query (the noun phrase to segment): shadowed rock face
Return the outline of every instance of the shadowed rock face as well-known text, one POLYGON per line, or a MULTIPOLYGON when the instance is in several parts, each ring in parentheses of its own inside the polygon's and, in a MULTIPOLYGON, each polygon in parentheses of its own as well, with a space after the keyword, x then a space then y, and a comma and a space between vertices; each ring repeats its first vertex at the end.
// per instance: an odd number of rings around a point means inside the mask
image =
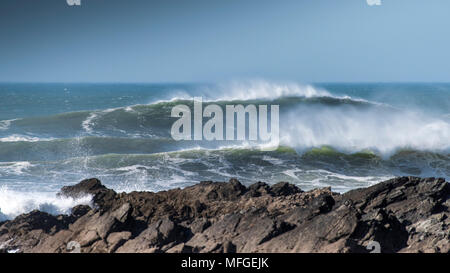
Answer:
POLYGON ((293 185, 281 182, 271 186, 261 182, 246 187, 233 178, 228 183, 212 182, 202 182, 194 186, 155 193, 147 192, 117 193, 105 187, 96 179, 85 180, 76 185, 62 188, 60 195, 76 197, 87 194, 92 194, 95 207, 81 206, 73 207, 71 215, 53 216, 43 212, 35 211, 21 215, 11 221, 0 223, 0 252, 14 249, 23 252, 70 252, 66 246, 73 241, 80 246, 81 252, 306 252, 370 252, 365 248, 370 244, 379 244, 382 252, 450 252, 449 205, 450 185, 442 179, 407 177, 402 177, 380 183, 372 187, 354 190, 341 195, 331 192, 330 188, 316 189, 305 193, 293 185))

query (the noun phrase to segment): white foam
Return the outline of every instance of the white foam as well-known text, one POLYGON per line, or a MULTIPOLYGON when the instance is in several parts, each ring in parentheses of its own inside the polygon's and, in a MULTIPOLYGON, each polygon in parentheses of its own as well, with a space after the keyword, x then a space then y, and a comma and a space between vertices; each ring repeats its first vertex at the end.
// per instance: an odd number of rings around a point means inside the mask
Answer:
POLYGON ((215 100, 241 100, 264 99, 274 99, 282 97, 293 96, 304 97, 311 98, 309 97, 331 96, 331 95, 328 91, 309 85, 300 85, 296 83, 288 82, 284 83, 278 82, 270 82, 263 80, 249 80, 247 81, 233 81, 228 83, 220 84, 212 89, 205 89, 205 93, 215 100))
POLYGON ((30 162, 25 161, 22 161, 18 162, 0 162, 0 176, 5 175, 23 175, 27 169, 28 169, 33 166, 30 162))
MULTIPOLYGON (((274 99, 291 96, 311 98, 312 97, 335 97, 325 90, 311 85, 302 85, 291 82, 271 82, 259 79, 260 80, 255 80, 231 81, 215 85, 211 87, 204 87, 197 92, 192 94, 185 92, 179 92, 175 94, 169 99, 163 99, 150 102, 150 104, 155 104, 171 102, 183 100, 192 100, 196 97, 201 97, 204 102, 232 101, 239 100, 239 101, 261 99, 274 99)), ((352 99, 348 97, 342 97, 342 99, 352 99)), ((361 101, 365 100, 359 99, 361 101)))
POLYGON ((93 112, 82 122, 82 128, 88 133, 92 133, 93 131, 93 125, 94 127, 93 120, 98 117, 97 113, 93 112))
POLYGON ((377 183, 378 182, 385 181, 390 179, 394 177, 392 176, 352 176, 333 172, 322 169, 318 169, 314 170, 309 170, 305 172, 310 173, 318 174, 327 178, 332 178, 332 177, 344 180, 352 180, 365 183, 368 185, 366 186, 371 186, 377 183))
POLYGON ((88 195, 76 199, 68 197, 58 197, 55 193, 43 192, 20 192, 8 189, 6 186, 0 186, 0 221, 12 219, 20 214, 27 213, 35 209, 55 215, 62 214, 69 214, 74 206, 81 205, 92 205, 92 196, 88 195))
POLYGON ((32 136, 22 135, 16 134, 14 134, 9 136, 0 138, 0 142, 31 142, 46 141, 50 141, 55 139, 53 138, 43 138, 32 136))
POLYGON ((294 179, 295 180, 299 181, 300 180, 297 176, 296 173, 298 172, 302 172, 304 171, 298 168, 294 168, 296 169, 291 169, 283 171, 282 173, 294 179))
POLYGON ((102 110, 96 110, 90 113, 87 118, 83 121, 81 125, 85 132, 90 133, 88 134, 93 134, 94 130, 93 128, 95 125, 95 120, 104 115, 118 110, 123 110, 126 112, 131 112, 135 111, 131 108, 135 106, 126 106, 124 107, 110 108, 102 110))
POLYGON ((450 123, 440 119, 408 111, 380 111, 380 109, 356 109, 345 107, 328 107, 306 106, 294 111, 284 118, 280 130, 280 144, 303 149, 307 149, 313 147, 330 146, 346 152, 357 152, 363 150, 373 150, 384 155, 390 155, 401 149, 411 149, 433 151, 446 151, 450 149, 450 123))
POLYGON ((292 179, 294 180, 292 182, 301 188, 306 190, 310 190, 316 188, 327 187, 331 186, 333 191, 342 193, 357 188, 371 186, 379 182, 390 179, 394 176, 355 176, 332 172, 324 169, 304 170, 297 168, 287 169, 281 172, 292 179), (337 179, 340 183, 330 183, 330 181, 336 181, 337 179))
POLYGON ((133 108, 133 106, 128 106, 124 108, 124 111, 129 113, 133 113, 136 112, 133 108))
POLYGON ((0 123, 0 130, 5 130, 9 129, 10 126, 12 121, 19 120, 17 119, 12 119, 8 120, 1 120, 0 123))
POLYGON ((122 167, 121 167, 114 169, 118 171, 129 172, 138 172, 145 171, 145 170, 154 168, 154 166, 150 167, 137 164, 139 165, 133 165, 122 167))
POLYGON ((283 164, 283 160, 276 158, 265 155, 264 155, 262 159, 269 162, 270 163, 274 165, 281 165, 283 164))
MULTIPOLYGON (((183 100, 192 100, 193 98, 193 96, 186 93, 185 94, 173 96, 172 98, 168 99, 163 99, 152 101, 149 104, 149 105, 163 103, 173 102, 183 100)), ((141 106, 139 105, 134 105, 137 106, 141 106)))

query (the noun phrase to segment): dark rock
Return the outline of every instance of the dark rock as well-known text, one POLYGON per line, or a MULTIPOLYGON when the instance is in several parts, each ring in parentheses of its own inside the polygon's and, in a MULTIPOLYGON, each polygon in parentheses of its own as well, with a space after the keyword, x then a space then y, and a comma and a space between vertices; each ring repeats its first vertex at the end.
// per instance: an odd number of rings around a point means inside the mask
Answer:
POLYGON ((58 218, 45 212, 41 212, 37 210, 33 210, 32 212, 25 214, 19 215, 12 221, 7 222, 1 227, 8 230, 11 232, 25 233, 32 230, 41 230, 46 233, 54 232, 67 227, 68 223, 64 220, 58 220, 58 218))
POLYGON ((200 233, 204 231, 207 228, 211 226, 211 222, 208 219, 204 218, 200 218, 193 221, 189 226, 191 230, 192 233, 200 233))
POLYGON ((109 251, 107 252, 114 252, 127 241, 131 238, 132 235, 131 232, 125 231, 123 232, 119 232, 111 233, 106 240, 109 246, 109 251))
POLYGON ((450 199, 450 187, 443 179, 408 177, 402 177, 383 182, 368 188, 358 189, 342 194, 333 193, 329 187, 305 192, 293 185, 283 182, 271 186, 261 181, 246 188, 235 178, 226 183, 206 181, 184 189, 175 189, 156 193, 148 192, 117 193, 105 187, 96 179, 85 180, 76 185, 63 188, 60 194, 76 198, 87 194, 93 195, 94 207, 82 206, 73 207, 71 216, 62 215, 54 216, 36 210, 0 224, 0 248, 3 252, 17 248, 22 252, 69 252, 68 242, 80 244, 81 252, 146 252, 151 253, 166 252, 173 253, 218 252, 222 253, 249 252, 369 252, 370 246, 378 243, 381 252, 450 252, 450 219, 449 215, 450 199))
POLYGON ((66 186, 62 188, 59 194, 63 196, 75 198, 79 198, 86 195, 92 195, 94 203, 104 210, 107 210, 113 207, 116 194, 114 191, 107 188, 101 184, 100 180, 94 178, 84 180, 77 184, 72 186, 66 186))
POLYGON ((72 208, 71 213, 75 218, 81 218, 79 217, 83 216, 91 210, 91 207, 86 205, 79 205, 72 208))
POLYGON ((91 194, 94 195, 106 190, 108 189, 105 186, 101 184, 101 181, 95 178, 90 178, 92 179, 88 179, 84 180, 77 184, 72 186, 65 186, 61 189, 60 194, 64 196, 75 198, 78 198, 83 196, 87 194, 91 194))
POLYGON ((232 242, 228 241, 226 241, 223 245, 223 253, 235 253, 236 251, 236 247, 232 242))
POLYGON ((262 195, 267 194, 270 192, 270 186, 267 184, 263 182, 257 182, 257 183, 250 185, 246 194, 247 195, 251 197, 258 197, 262 195))
POLYGON ((280 182, 276 184, 275 183, 272 187, 271 185, 270 192, 275 196, 285 196, 302 192, 298 187, 292 184, 290 184, 286 182, 280 182))
POLYGON ((246 187, 241 184, 238 180, 234 179, 229 179, 231 180, 227 183, 214 183, 214 189, 209 192, 207 196, 209 200, 234 200, 246 192, 246 187))

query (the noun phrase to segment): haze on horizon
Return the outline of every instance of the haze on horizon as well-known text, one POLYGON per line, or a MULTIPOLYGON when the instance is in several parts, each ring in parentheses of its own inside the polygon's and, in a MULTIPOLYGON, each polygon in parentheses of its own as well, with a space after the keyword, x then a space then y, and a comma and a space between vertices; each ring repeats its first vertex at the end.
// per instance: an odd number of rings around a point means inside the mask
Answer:
POLYGON ((383 0, 380 5, 368 5, 367 0, 285 0, 281 1, 267 0, 82 0, 82 6, 68 6, 65 0, 2 0, 0 4, 0 82, 212 82, 243 78, 259 78, 305 82, 450 82, 450 16, 450 0, 383 0))

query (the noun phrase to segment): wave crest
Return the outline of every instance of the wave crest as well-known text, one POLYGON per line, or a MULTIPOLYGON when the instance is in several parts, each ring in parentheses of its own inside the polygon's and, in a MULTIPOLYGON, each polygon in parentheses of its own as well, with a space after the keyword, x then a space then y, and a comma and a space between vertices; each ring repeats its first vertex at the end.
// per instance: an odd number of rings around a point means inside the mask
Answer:
POLYGON ((285 145, 301 148, 320 147, 326 145, 346 151, 355 152, 369 149, 386 155, 390 155, 400 149, 409 149, 447 152, 450 148, 450 124, 443 120, 407 111, 387 111, 377 108, 360 109, 348 108, 337 108, 333 109, 321 107, 306 107, 291 112, 284 120, 287 124, 284 128, 284 133, 281 134, 281 142, 285 145))
POLYGON ((331 94, 326 90, 309 85, 300 85, 296 83, 290 83, 270 82, 263 80, 251 80, 247 81, 234 81, 217 85, 212 88, 206 88, 201 92, 207 95, 207 98, 218 101, 223 100, 229 101, 240 100, 270 99, 274 99, 284 97, 290 97, 294 96, 299 97, 305 97, 309 98, 312 97, 331 96, 331 94))

